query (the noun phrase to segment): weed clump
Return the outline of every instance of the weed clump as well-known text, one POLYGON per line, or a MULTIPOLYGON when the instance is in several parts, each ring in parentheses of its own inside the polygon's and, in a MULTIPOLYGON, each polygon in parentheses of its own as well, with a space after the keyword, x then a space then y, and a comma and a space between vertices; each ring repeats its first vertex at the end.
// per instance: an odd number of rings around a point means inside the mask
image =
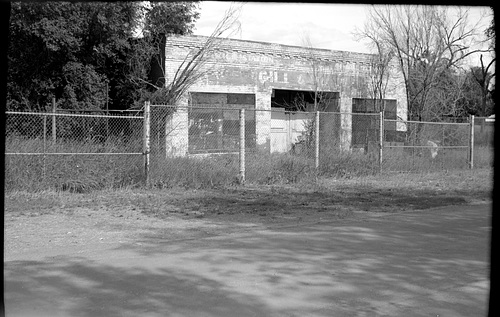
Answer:
POLYGON ((151 174, 150 183, 153 187, 160 188, 175 188, 179 187, 184 188, 202 189, 229 186, 237 183, 238 167, 238 157, 234 155, 215 155, 217 156, 197 157, 178 157, 168 158, 157 156, 152 158, 150 168, 151 174))

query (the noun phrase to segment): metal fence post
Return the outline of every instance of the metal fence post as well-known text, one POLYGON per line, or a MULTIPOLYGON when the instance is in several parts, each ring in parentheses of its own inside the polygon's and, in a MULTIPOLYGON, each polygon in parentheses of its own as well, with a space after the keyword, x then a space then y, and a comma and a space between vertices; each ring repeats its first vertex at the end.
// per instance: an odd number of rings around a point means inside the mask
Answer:
POLYGON ((242 186, 245 182, 245 109, 240 109, 239 117, 240 125, 239 123, 240 128, 239 145, 239 182, 242 186))
POLYGON ((473 169, 474 165, 474 158, 473 160, 474 154, 474 115, 471 115, 470 118, 470 131, 469 150, 469 168, 472 169, 473 169))
POLYGON ((384 143, 384 115, 383 111, 380 112, 379 121, 379 131, 380 129, 379 138, 379 157, 378 161, 379 167, 379 172, 382 172, 383 153, 384 143))
POLYGON ((43 158, 42 177, 45 182, 46 170, 46 143, 47 125, 47 117, 45 114, 41 114, 43 115, 43 158))
MULTIPOLYGON (((109 89, 108 82, 106 82, 106 116, 109 116, 109 89)), ((106 140, 110 139, 109 138, 109 117, 107 117, 106 120, 106 140)))
POLYGON ((52 119, 52 140, 54 144, 56 141, 56 114, 56 101, 54 96, 52 99, 52 114, 53 112, 52 119))
POLYGON ((315 120, 315 168, 318 169, 319 167, 319 142, 320 144, 319 135, 320 130, 319 127, 319 120, 320 112, 318 111, 316 111, 315 120))
POLYGON ((150 161, 150 102, 146 100, 144 107, 143 131, 143 149, 144 165, 145 181, 145 185, 149 187, 150 177, 149 173, 150 161))
POLYGON ((43 118, 43 151, 44 155, 46 151, 46 143, 47 125, 47 116, 44 114, 42 114, 43 118))

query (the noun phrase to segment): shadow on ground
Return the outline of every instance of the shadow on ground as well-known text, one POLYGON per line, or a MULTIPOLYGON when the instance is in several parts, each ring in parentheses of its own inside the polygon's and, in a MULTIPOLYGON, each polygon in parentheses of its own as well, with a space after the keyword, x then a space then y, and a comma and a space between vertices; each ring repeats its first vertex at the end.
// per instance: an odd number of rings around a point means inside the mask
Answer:
POLYGON ((28 262, 18 261, 10 263, 5 270, 6 286, 7 292, 5 297, 7 316, 174 316, 233 316, 235 307, 239 316, 266 316, 269 312, 261 308, 258 300, 250 297, 238 297, 231 293, 215 280, 208 279, 191 273, 187 275, 178 270, 171 270, 167 268, 158 268, 154 270, 138 267, 127 268, 101 264, 81 258, 59 264, 52 262, 28 262))
MULTIPOLYGON (((206 217, 219 217, 226 220, 232 220, 253 219, 261 217, 265 221, 275 222, 277 218, 289 217, 313 220, 317 218, 343 219, 348 217, 351 210, 386 212, 390 213, 405 210, 425 209, 453 205, 463 205, 469 203, 461 193, 429 190, 366 189, 345 187, 333 190, 299 190, 291 188, 251 189, 228 189, 221 191, 210 191, 203 195, 189 197, 188 200, 175 202, 182 211, 199 211, 206 217)), ((148 208, 143 210, 144 213, 162 217, 163 212, 161 209, 148 208)))
POLYGON ((489 205, 455 207, 331 224, 318 224, 309 226, 258 231, 204 239, 162 243, 161 239, 149 235, 139 243, 78 258, 62 257, 29 262, 24 261, 6 262, 5 267, 6 310, 11 316, 276 316, 485 316, 488 290, 489 205))

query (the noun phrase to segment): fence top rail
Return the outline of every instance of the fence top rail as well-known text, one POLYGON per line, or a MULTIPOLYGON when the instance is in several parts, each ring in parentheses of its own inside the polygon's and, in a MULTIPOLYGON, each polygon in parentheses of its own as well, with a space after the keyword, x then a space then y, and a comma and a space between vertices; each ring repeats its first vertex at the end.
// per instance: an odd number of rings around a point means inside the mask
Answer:
POLYGON ((238 111, 243 109, 251 111, 255 111, 257 109, 239 108, 219 107, 211 106, 213 107, 201 106, 179 106, 159 105, 151 105, 150 108, 157 107, 161 107, 176 110, 188 110, 192 109, 199 110, 209 110, 230 111, 238 111))
POLYGON ((22 112, 10 111, 6 111, 5 114, 10 115, 28 115, 49 116, 70 117, 82 117, 103 118, 117 118, 138 119, 142 119, 145 117, 141 115, 128 115, 130 116, 122 115, 98 115, 82 114, 78 114, 56 113, 50 113, 42 112, 44 113, 36 112, 22 112))
POLYGON ((81 109, 83 110, 77 109, 56 109, 56 112, 62 112, 60 113, 69 112, 88 112, 93 113, 91 112, 102 113, 125 112, 141 112, 144 110, 140 109, 129 109, 125 110, 109 109, 108 110, 102 109, 91 110, 87 110, 81 109))
MULTIPOLYGON (((428 148, 433 149, 437 148, 435 146, 421 145, 384 145, 384 148, 428 148)), ((438 148, 442 148, 446 149, 446 148, 450 149, 454 148, 458 149, 469 148, 469 146, 465 145, 459 146, 461 145, 449 145, 451 146, 445 145, 438 145, 438 148)))
POLYGON ((418 121, 413 121, 407 120, 407 121, 399 119, 384 119, 384 121, 388 122, 407 123, 427 124, 442 125, 461 125, 468 126, 471 124, 469 123, 461 123, 443 122, 436 122, 418 121))
POLYGON ((380 117, 380 113, 368 113, 350 112, 320 112, 320 114, 334 114, 347 115, 351 115, 358 116, 356 115, 367 116, 373 116, 380 117))
POLYGON ((5 155, 23 155, 30 156, 51 155, 142 155, 145 153, 135 152, 105 152, 101 153, 93 152, 45 152, 47 153, 41 152, 6 152, 5 155))
MULTIPOLYGON (((280 110, 284 108, 259 109, 240 107, 236 108, 224 107, 219 107, 213 106, 209 104, 211 106, 203 106, 206 104, 197 104, 199 105, 185 106, 159 105, 151 105, 151 107, 162 107, 175 109, 190 110, 190 109, 197 110, 207 110, 230 111, 238 111, 242 109, 252 112, 252 111, 271 112, 281 112, 294 114, 299 113, 314 114, 316 111, 302 111, 280 110)), ((417 121, 397 119, 383 119, 387 122, 408 123, 432 124, 439 125, 470 125, 469 122, 462 123, 444 122, 437 122, 417 121)), ((340 115, 367 116, 380 116, 380 112, 370 113, 348 112, 331 112, 319 111, 320 114, 340 115)))
MULTIPOLYGON (((296 114, 296 113, 307 114, 315 114, 317 111, 302 111, 280 110, 275 109, 277 108, 271 109, 260 109, 239 107, 239 108, 222 107, 218 107, 212 106, 213 107, 201 106, 180 106, 158 105, 151 105, 151 107, 159 107, 172 108, 186 110, 192 109, 195 110, 208 110, 231 111, 236 111, 243 110, 251 112, 282 112, 296 114)), ((367 113, 345 112, 329 112, 319 111, 320 114, 326 114, 349 115, 354 115, 375 116, 380 116, 380 113, 367 113)))

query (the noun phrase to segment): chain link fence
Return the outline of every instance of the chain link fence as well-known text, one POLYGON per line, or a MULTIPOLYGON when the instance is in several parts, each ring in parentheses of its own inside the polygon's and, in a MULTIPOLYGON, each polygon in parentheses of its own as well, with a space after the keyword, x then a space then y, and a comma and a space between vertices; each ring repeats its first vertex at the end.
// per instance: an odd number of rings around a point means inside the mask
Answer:
POLYGON ((494 139, 495 119, 487 117, 474 117, 473 144, 473 164, 478 167, 485 166, 493 166, 494 162, 494 139))
POLYGON ((280 108, 268 110, 257 110, 247 106, 227 108, 218 107, 213 104, 198 104, 190 107, 176 109, 168 106, 151 106, 152 183, 168 187, 187 179, 186 184, 196 183, 201 186, 243 181, 262 183, 295 182, 302 178, 322 176, 331 177, 341 177, 374 174, 384 171, 424 171, 441 169, 470 168, 472 163, 471 122, 439 123, 384 120, 380 113, 293 112, 280 108))
POLYGON ((142 147, 143 115, 116 115, 59 113, 6 112, 5 141, 5 190, 41 190, 56 189, 83 192, 93 189, 112 188, 139 184, 143 178, 142 147))
POLYGON ((484 147, 493 148, 494 144, 494 137, 495 119, 487 117, 474 117, 474 142, 475 146, 480 147, 484 147))
POLYGON ((255 110, 252 105, 242 104, 224 108, 206 104, 183 108, 146 103, 145 110, 131 115, 80 114, 76 113, 38 113, 6 112, 6 144, 6 190, 34 190, 57 189, 81 192, 91 189, 141 185, 145 182, 150 186, 161 188, 183 186, 192 188, 215 187, 246 182, 259 184, 292 183, 304 179, 314 180, 318 177, 348 177, 377 174, 382 171, 420 171, 467 168, 475 166, 491 166, 493 125, 485 118, 478 118, 473 121, 454 123, 439 123, 384 120, 380 113, 296 112, 275 108, 268 110, 255 110))
POLYGON ((389 128, 385 129, 383 163, 382 170, 411 171, 416 171, 442 169, 459 169, 468 168, 471 164, 470 156, 471 152, 471 121, 459 123, 439 122, 423 122, 392 120, 384 120, 384 126, 389 128))
MULTIPOLYGON (((157 187, 167 187, 180 186, 199 187, 214 186, 222 182, 227 183, 228 179, 238 183, 240 142, 240 109, 228 109, 214 108, 207 105, 199 105, 195 108, 177 108, 166 105, 151 105, 150 110, 150 149, 149 160, 150 164, 148 182, 157 187)), ((247 115, 245 120, 246 126, 246 145, 250 148, 255 141, 255 132, 251 132, 255 124, 255 119, 251 120, 251 115, 247 115)))

